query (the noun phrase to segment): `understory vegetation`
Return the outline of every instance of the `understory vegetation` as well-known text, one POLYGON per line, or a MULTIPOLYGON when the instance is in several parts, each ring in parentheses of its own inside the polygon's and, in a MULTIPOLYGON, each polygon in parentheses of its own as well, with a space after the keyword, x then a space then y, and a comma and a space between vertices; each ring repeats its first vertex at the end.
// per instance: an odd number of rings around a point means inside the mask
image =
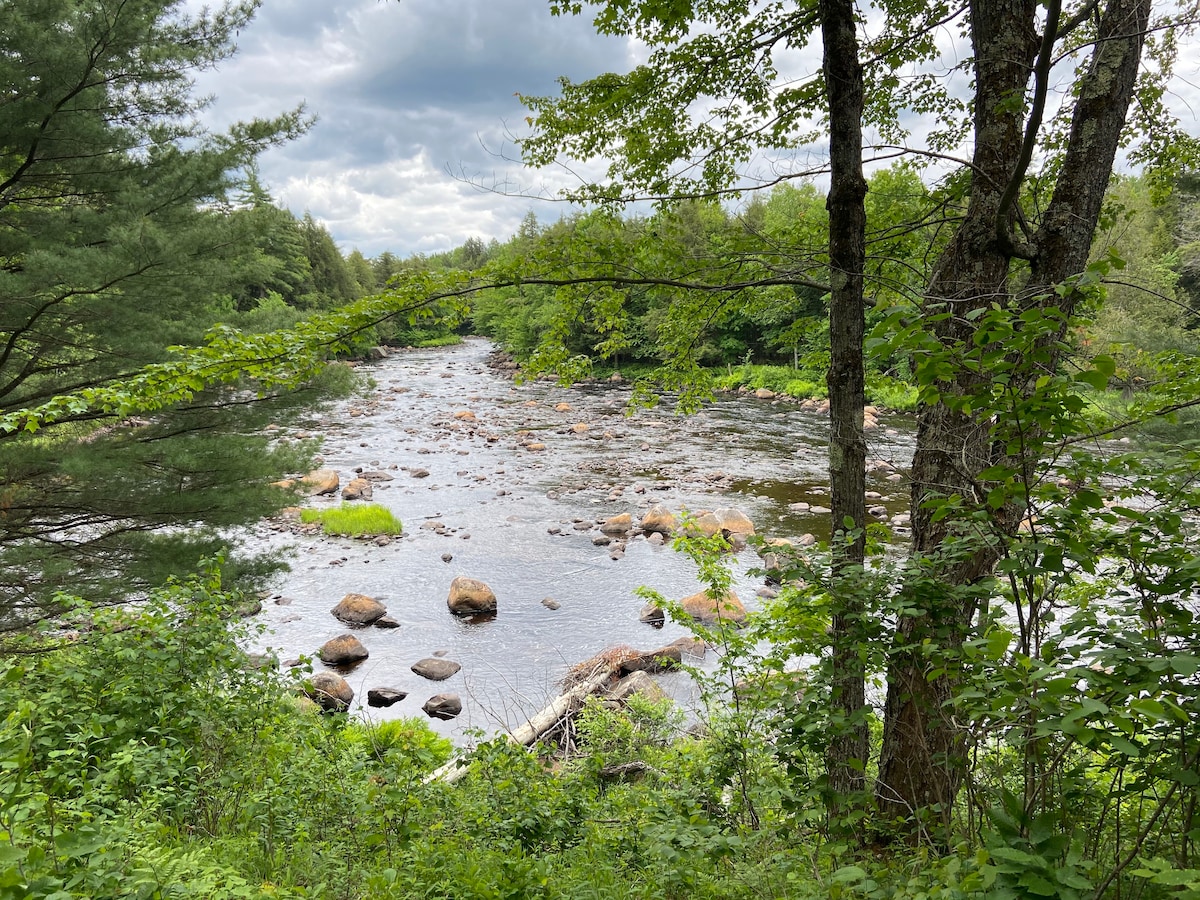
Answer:
MULTIPOLYGON (((886 823, 870 822, 853 804, 830 813, 822 756, 830 721, 828 660, 797 669, 797 661, 823 651, 829 605, 818 558, 774 561, 789 587, 744 629, 698 629, 722 656, 716 671, 701 678, 706 702, 692 722, 667 702, 638 698, 622 709, 592 698, 566 734, 533 750, 481 734, 458 758, 468 773, 454 785, 429 777, 453 752, 421 719, 374 721, 315 713, 298 698, 293 680, 246 657, 229 617, 242 598, 222 589, 217 567, 171 584, 134 609, 100 609, 72 600, 64 624, 9 641, 1 669, 0 897, 660 898, 831 897, 895 898, 1200 897, 1196 820, 1200 655, 1192 615, 1164 603, 1183 586, 1150 578, 1163 539, 1153 512, 1138 525, 1140 577, 1112 570, 1086 584, 1016 583, 1014 597, 1032 611, 1041 603, 1065 609, 1054 633, 1024 630, 998 616, 956 655, 937 659, 959 673, 971 761, 964 793, 943 836, 893 843, 886 823)), ((721 538, 681 540, 718 592, 728 576, 721 538)), ((905 615, 899 595, 880 601, 890 615, 905 615)), ((882 565, 869 586, 877 599, 887 577, 882 565)), ((1085 514, 1087 501, 1065 505, 1063 516, 1085 514)), ((1104 540, 1102 525, 1085 540, 1104 540)))

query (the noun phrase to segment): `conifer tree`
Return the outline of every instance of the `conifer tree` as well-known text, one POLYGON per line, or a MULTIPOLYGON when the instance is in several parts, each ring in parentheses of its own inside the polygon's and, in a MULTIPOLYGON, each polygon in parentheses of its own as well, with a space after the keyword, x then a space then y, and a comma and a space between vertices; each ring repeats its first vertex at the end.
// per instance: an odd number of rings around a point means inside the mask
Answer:
MULTIPOLYGON (((237 178, 261 150, 300 134, 307 123, 302 110, 236 125, 225 134, 209 134, 195 123, 201 105, 192 95, 191 75, 230 55, 235 32, 248 24, 258 3, 236 2, 194 15, 172 0, 0 0, 0 346, 0 414, 38 405, 67 393, 108 388, 147 364, 167 358, 169 345, 197 342, 216 318, 244 247, 221 210, 237 178)), ((226 405, 216 393, 150 419, 117 421, 83 405, 38 434, 0 434, 0 628, 17 627, 48 612, 56 590, 102 599, 118 599, 222 546, 213 529, 248 520, 282 500, 268 476, 300 463, 298 453, 273 448, 253 430, 273 414, 272 403, 226 405)))

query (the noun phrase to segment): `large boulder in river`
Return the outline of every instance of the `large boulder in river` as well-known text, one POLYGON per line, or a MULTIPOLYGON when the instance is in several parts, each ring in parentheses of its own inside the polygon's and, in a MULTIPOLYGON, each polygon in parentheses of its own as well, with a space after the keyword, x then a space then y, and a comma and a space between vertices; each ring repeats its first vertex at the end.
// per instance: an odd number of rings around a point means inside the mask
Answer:
POLYGON ((740 625, 745 619, 747 614, 744 606, 734 591, 730 591, 722 598, 714 598, 704 590, 683 599, 679 602, 685 612, 702 623, 709 624, 720 622, 729 622, 740 625))
POLYGON ((357 626, 364 626, 373 624, 386 615, 387 610, 384 604, 371 597, 355 593, 349 593, 330 611, 338 620, 348 625, 357 626))
POLYGON ((648 700, 656 702, 667 699, 667 695, 659 685, 644 671, 634 671, 620 680, 617 684, 608 691, 606 698, 624 703, 635 694, 640 695, 648 700))
POLYGON ((436 694, 427 700, 422 709, 429 717, 445 720, 453 719, 462 712, 462 701, 457 693, 436 694))
POLYGON ((600 528, 602 533, 608 535, 621 535, 626 534, 632 530, 632 516, 628 513, 623 513, 607 518, 600 528))
POLYGON ((462 669, 459 663, 446 659, 430 657, 421 660, 411 666, 411 671, 429 680, 438 681, 448 679, 462 669))
POLYGON ((661 505, 655 504, 643 516, 641 522, 641 530, 646 533, 659 533, 670 536, 676 524, 675 516, 667 509, 661 505))
POLYGON ((464 576, 457 576, 451 583, 447 602, 450 610, 454 614, 467 616, 479 613, 494 612, 497 608, 497 599, 491 588, 481 580, 464 576))
POLYGON ((323 671, 314 674, 303 683, 302 690, 304 695, 318 704, 322 710, 329 712, 342 712, 346 710, 353 699, 354 693, 345 679, 333 672, 323 671))
POLYGON ((712 537, 721 532, 721 521, 712 511, 704 511, 697 514, 687 521, 685 526, 687 534, 694 536, 712 537))
POLYGON ((368 658, 369 653, 363 644, 355 637, 349 634, 343 634, 328 641, 321 647, 318 654, 320 659, 328 665, 351 665, 368 658))
POLYGON ((751 520, 742 511, 732 508, 720 508, 713 513, 718 519, 722 533, 727 536, 740 535, 747 537, 755 534, 755 528, 751 520))
POLYGON ((338 489, 340 482, 338 474, 334 469, 319 469, 311 472, 300 480, 300 484, 304 491, 311 495, 325 495, 335 493, 338 489))
POLYGON ((371 481, 361 477, 356 477, 350 481, 342 491, 342 496, 343 500, 351 501, 356 500, 368 500, 372 499, 373 493, 373 487, 371 481))

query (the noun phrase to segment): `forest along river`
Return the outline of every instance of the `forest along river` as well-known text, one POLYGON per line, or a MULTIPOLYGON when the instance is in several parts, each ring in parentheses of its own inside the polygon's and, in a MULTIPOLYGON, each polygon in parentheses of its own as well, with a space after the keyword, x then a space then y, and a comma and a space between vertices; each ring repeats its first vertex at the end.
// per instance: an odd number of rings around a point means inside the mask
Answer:
MULTIPOLYGON (((558 684, 567 668, 617 643, 651 651, 687 633, 671 621, 658 629, 638 621, 645 602, 633 592, 643 584, 676 601, 703 588, 688 558, 637 534, 619 556, 593 542, 603 519, 628 511, 636 525, 651 504, 695 511, 732 507, 746 513, 762 536, 792 538, 828 532, 827 416, 800 410, 798 403, 726 395, 692 417, 677 416, 667 405, 626 416, 629 385, 609 383, 562 388, 542 380, 516 386, 509 373, 488 368, 489 342, 473 338, 456 347, 397 352, 360 370, 376 383, 367 394, 341 402, 286 438, 322 436, 322 467, 338 470, 343 487, 358 470, 383 471, 393 480, 375 482, 373 501, 389 507, 404 523, 404 535, 386 543, 290 533, 281 523, 263 522, 246 539, 252 550, 288 548, 291 567, 264 601, 259 621, 267 627, 254 649, 272 649, 282 660, 315 653, 324 642, 348 630, 329 612, 347 592, 380 598, 400 628, 355 630, 371 656, 345 675, 356 694, 351 712, 377 719, 419 715, 429 696, 450 691, 462 697, 463 713, 452 721, 429 720, 433 728, 461 742, 477 729, 490 733, 521 723, 559 693, 558 684), (450 582, 460 574, 486 581, 498 598, 498 613, 488 621, 474 622, 451 615, 446 604, 450 582), (427 681, 409 668, 420 659, 438 655, 461 664, 461 671, 442 682, 427 681), (378 686, 406 691, 407 698, 385 710, 366 707, 367 690, 378 686)), ((868 435, 871 506, 886 507, 891 517, 907 512, 906 469, 913 453, 910 423, 887 415, 868 435)), ((735 589, 749 610, 757 607, 762 580, 744 574, 761 562, 751 549, 734 558, 735 589)), ((687 674, 657 675, 663 689, 685 704, 693 692, 687 674)), ((311 498, 313 507, 335 506, 343 501, 337 496, 311 498)))

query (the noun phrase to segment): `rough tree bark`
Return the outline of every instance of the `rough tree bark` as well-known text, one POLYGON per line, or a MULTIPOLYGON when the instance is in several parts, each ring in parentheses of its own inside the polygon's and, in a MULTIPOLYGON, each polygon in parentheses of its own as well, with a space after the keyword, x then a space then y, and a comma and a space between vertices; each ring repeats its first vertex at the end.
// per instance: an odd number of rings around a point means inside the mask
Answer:
MULTIPOLYGON (((1090 66, 1081 78, 1063 163, 1050 203, 1025 241, 1014 236, 1018 207, 1013 201, 1025 175, 1027 128, 1038 128, 1036 62, 1046 56, 1036 17, 1040 3, 1030 0, 973 0, 970 13, 976 77, 975 140, 968 209, 957 234, 939 260, 926 293, 926 309, 953 314, 932 328, 946 347, 970 338, 974 328, 968 313, 1015 299, 1026 308, 1055 306, 1069 314, 1079 299, 1072 291, 1060 297, 1052 288, 1084 269, 1133 92, 1151 6, 1150 0, 1110 0, 1103 10, 1090 66), (1014 260, 1028 260, 1029 272, 1022 281, 1014 273, 1014 260), (1033 116, 1012 98, 1026 98, 1033 82, 1033 116)), ((966 553, 946 554, 955 517, 936 519, 929 501, 958 496, 969 506, 983 507, 978 474, 1000 461, 1026 467, 1033 461, 1002 459, 1003 448, 993 445, 990 423, 939 401, 919 410, 917 448, 912 468, 913 554, 933 559, 940 588, 932 591, 926 578, 907 588, 920 615, 901 617, 889 665, 885 720, 876 795, 885 816, 907 818, 920 809, 947 823, 962 777, 963 736, 955 724, 952 703, 955 686, 952 675, 931 673, 934 663, 921 651, 924 641, 951 655, 960 648, 977 610, 967 588, 990 573, 997 560, 998 545, 981 538, 966 553)), ((987 382, 987 373, 958 372, 944 392, 962 397, 976 393, 987 382)), ((1015 533, 1020 516, 1001 509, 993 524, 1002 533, 1015 533)), ((1056 3, 1048 9, 1051 51, 1058 23, 1056 3)), ((1030 384, 1041 371, 1019 373, 1030 384)))
POLYGON ((830 225, 829 248, 831 283, 829 388, 831 431, 829 451, 832 521, 835 534, 832 578, 837 607, 832 619, 832 707, 841 721, 826 752, 826 768, 834 798, 860 792, 865 788, 865 766, 869 753, 867 725, 862 713, 865 705, 865 667, 859 651, 863 601, 858 586, 865 553, 865 444, 863 422, 865 391, 863 352, 864 330, 865 197, 867 192, 862 163, 863 68, 860 62, 853 0, 821 0, 819 8, 823 41, 824 68, 830 115, 831 186, 827 199, 830 225), (842 538, 854 531, 852 540, 837 540, 840 531, 842 538))

